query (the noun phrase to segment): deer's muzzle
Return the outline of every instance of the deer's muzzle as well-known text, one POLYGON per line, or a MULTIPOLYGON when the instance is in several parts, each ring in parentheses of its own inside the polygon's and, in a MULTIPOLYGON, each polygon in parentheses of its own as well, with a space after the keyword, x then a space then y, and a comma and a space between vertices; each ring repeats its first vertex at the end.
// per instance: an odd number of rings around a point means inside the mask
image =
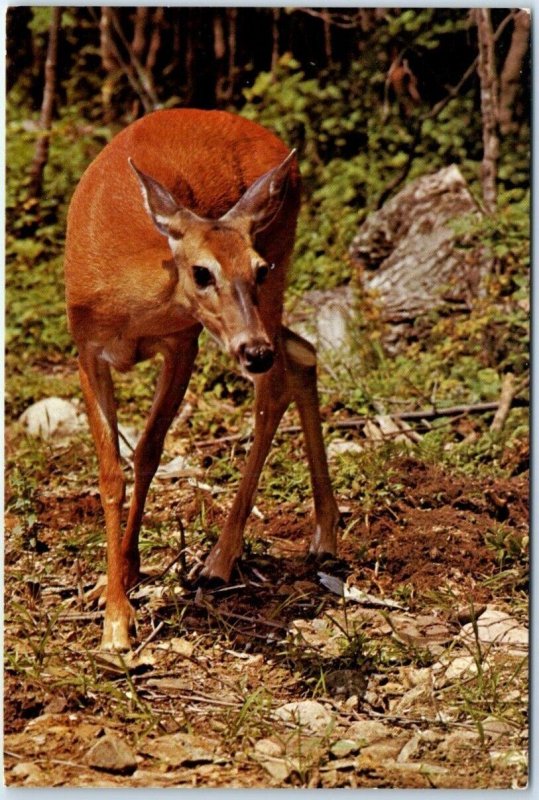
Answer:
POLYGON ((266 372, 273 366, 274 358, 274 350, 267 342, 255 341, 256 342, 244 343, 238 348, 238 359, 241 365, 250 373, 257 374, 266 372))

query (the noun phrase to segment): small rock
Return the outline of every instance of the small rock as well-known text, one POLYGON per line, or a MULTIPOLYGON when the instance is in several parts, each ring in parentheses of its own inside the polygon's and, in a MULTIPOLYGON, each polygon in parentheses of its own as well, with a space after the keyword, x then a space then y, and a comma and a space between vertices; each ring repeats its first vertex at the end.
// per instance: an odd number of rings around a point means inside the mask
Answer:
POLYGON ((273 739, 269 738, 265 738, 257 741, 254 747, 256 753, 267 756, 278 757, 283 755, 284 749, 282 745, 273 739))
POLYGON ((472 731, 459 729, 451 732, 445 736, 438 746, 437 752, 444 756, 450 761, 457 761, 462 759, 464 751, 473 751, 477 746, 480 740, 477 731, 472 731))
POLYGON ((406 692, 400 697, 390 700, 390 709, 392 713, 397 715, 405 713, 414 708, 418 709, 422 705, 432 705, 433 692, 430 684, 425 684, 414 687, 406 692))
POLYGON ((329 300, 320 307, 316 318, 318 345, 319 349, 332 351, 345 349, 350 343, 349 329, 351 316, 350 309, 346 306, 341 297, 336 297, 329 300))
POLYGON ((146 742, 140 751, 162 761, 172 767, 197 767, 206 764, 221 764, 226 763, 226 759, 221 756, 217 755, 217 742, 182 733, 162 736, 146 742))
POLYGON ((292 772, 294 771, 294 766, 288 760, 268 757, 265 759, 260 761, 261 766, 265 769, 274 780, 281 783, 287 780, 292 772))
POLYGON ((287 703, 275 711, 276 716, 286 722, 291 722, 315 732, 324 730, 332 723, 332 716, 320 702, 310 700, 287 703))
POLYGON ((85 757, 85 763, 96 769, 116 774, 131 774, 135 771, 137 764, 135 755, 128 745, 122 740, 115 735, 109 734, 98 740, 88 752, 85 757))
POLYGON ((397 758, 405 743, 406 736, 396 736, 387 739, 381 740, 362 748, 359 757, 359 763, 362 768, 374 764, 378 765, 397 758))
POLYGON ((366 719, 365 721, 357 721, 351 724, 347 730, 345 736, 346 739, 358 740, 363 745, 371 744, 384 739, 391 735, 391 729, 383 723, 366 719))
POLYGON ((482 721, 481 725, 484 735, 489 739, 494 740, 505 734, 510 734, 515 732, 515 727, 508 722, 505 721, 492 716, 488 716, 482 721))
POLYGON ((158 644, 156 649, 163 650, 168 650, 173 652, 186 658, 191 658, 194 651, 194 644, 190 641, 184 638, 174 637, 158 644))
POLYGON ((330 751, 331 754, 334 758, 341 759, 345 758, 354 753, 358 752, 360 745, 358 741, 349 739, 340 739, 331 746, 330 751))
POLYGON ((511 750, 507 751, 490 751, 489 756, 492 765, 507 767, 516 766, 526 770, 528 763, 528 754, 526 750, 511 750))
POLYGON ((406 762, 418 751, 422 738, 421 733, 415 733, 404 745, 400 751, 396 759, 398 763, 402 763, 406 762))
POLYGON ((417 772, 425 776, 442 776, 447 774, 449 770, 445 767, 433 764, 422 762, 403 763, 389 759, 384 765, 385 769, 393 771, 408 773, 415 773, 417 772))
POLYGON ((25 410, 19 419, 31 436, 47 439, 63 440, 81 428, 83 424, 73 403, 58 397, 49 397, 35 403, 25 410))
POLYGON ((515 619, 506 613, 487 605, 486 611, 476 620, 477 635, 474 630, 474 626, 471 622, 463 627, 460 636, 470 646, 474 646, 476 634, 481 643, 492 644, 504 647, 509 654, 521 655, 527 652, 528 646, 528 630, 515 619))
POLYGON ((44 785, 43 777, 43 771, 35 764, 31 762, 20 762, 12 768, 11 775, 15 778, 24 779, 24 783, 27 785, 44 785))
POLYGON ((447 658, 433 665, 432 670, 436 677, 436 684, 437 688, 442 688, 460 679, 470 677, 477 674, 478 669, 476 659, 469 654, 464 656, 458 656, 447 663, 447 658))
POLYGON ((346 699, 343 704, 344 708, 348 711, 358 710, 357 709, 359 703, 359 699, 357 695, 352 695, 346 699))
POLYGON ((352 758, 340 758, 330 762, 327 769, 342 771, 346 771, 355 769, 356 765, 356 760, 352 758))
POLYGON ((322 291, 313 290, 304 294, 292 313, 286 314, 286 324, 289 324, 316 347, 321 357, 329 356, 337 350, 342 354, 353 346, 353 340, 350 334, 353 328, 356 304, 354 289, 348 285, 322 291))
POLYGON ((336 457, 342 454, 358 454, 362 452, 363 448, 359 443, 343 439, 335 439, 329 443, 327 447, 327 455, 329 460, 332 460, 336 457))

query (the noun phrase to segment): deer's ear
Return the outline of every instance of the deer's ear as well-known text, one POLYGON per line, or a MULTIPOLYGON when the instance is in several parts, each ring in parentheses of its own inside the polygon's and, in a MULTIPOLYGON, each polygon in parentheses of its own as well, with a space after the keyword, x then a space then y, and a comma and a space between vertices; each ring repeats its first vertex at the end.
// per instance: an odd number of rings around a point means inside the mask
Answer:
POLYGON ((144 173, 138 169, 130 157, 128 160, 130 166, 137 177, 146 209, 158 230, 163 234, 168 236, 170 233, 170 222, 172 217, 176 215, 180 208, 168 190, 157 181, 144 173))
POLYGON ((246 222, 252 236, 269 226, 281 208, 286 192, 287 184, 291 167, 295 159, 296 150, 294 148, 281 164, 259 177, 246 191, 233 208, 224 215, 223 220, 232 221, 240 220, 246 222))

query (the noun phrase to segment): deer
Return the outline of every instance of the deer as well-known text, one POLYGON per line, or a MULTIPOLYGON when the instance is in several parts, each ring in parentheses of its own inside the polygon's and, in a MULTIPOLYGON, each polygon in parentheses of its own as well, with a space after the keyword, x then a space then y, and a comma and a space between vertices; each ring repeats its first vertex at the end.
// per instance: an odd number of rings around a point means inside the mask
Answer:
POLYGON ((194 367, 201 330, 206 329, 254 385, 254 430, 240 484, 219 537, 205 561, 198 579, 209 586, 227 584, 242 553, 244 529, 254 503, 259 477, 283 413, 294 402, 299 411, 314 498, 315 523, 309 553, 316 561, 336 554, 339 513, 332 489, 322 432, 317 387, 317 358, 314 346, 282 324, 283 302, 287 270, 294 243, 301 189, 297 156, 276 135, 253 121, 219 110, 169 109, 152 112, 127 126, 106 145, 80 178, 68 210, 64 266, 68 326, 77 349, 80 382, 99 465, 99 492, 104 514, 107 576, 101 649, 118 652, 131 650, 131 635, 136 632, 135 611, 127 595, 140 579, 139 534, 149 487, 161 459, 165 437, 183 399, 194 367), (123 517, 126 481, 120 458, 118 427, 112 370, 126 373, 138 362, 160 356, 162 364, 147 422, 133 454, 134 486, 128 513, 123 517))

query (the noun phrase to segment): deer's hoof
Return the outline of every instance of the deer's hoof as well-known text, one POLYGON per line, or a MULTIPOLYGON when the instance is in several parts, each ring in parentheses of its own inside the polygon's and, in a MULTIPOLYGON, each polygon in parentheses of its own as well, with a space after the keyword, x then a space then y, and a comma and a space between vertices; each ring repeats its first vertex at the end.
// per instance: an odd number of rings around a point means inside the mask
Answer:
POLYGON ((133 608, 126 599, 126 607, 122 608, 122 613, 115 613, 111 612, 107 609, 105 616, 104 627, 101 645, 101 650, 111 652, 126 652, 131 649, 130 632, 135 630, 135 616, 133 608))
POLYGON ((210 552, 200 573, 198 580, 206 586, 213 588, 228 584, 230 580, 234 566, 240 555, 230 557, 217 542, 210 552))

